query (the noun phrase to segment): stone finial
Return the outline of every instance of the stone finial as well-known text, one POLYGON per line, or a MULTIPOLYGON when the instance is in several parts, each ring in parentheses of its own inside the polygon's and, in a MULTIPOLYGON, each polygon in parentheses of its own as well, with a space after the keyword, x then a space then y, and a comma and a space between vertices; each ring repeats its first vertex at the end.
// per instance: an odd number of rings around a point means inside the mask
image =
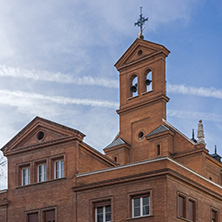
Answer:
POLYGON ((203 143, 201 144, 205 144, 204 137, 204 131, 203 127, 202 120, 199 120, 198 126, 198 130, 197 139, 198 137, 197 143, 199 144, 203 143))

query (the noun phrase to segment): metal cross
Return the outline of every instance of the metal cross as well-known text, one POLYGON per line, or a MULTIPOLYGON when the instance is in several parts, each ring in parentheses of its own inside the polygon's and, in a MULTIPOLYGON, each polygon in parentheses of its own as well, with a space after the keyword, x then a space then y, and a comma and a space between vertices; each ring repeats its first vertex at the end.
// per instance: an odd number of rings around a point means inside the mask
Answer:
POLYGON ((140 33, 142 37, 143 26, 146 21, 148 21, 148 16, 147 18, 143 17, 142 11, 142 7, 140 7, 140 16, 137 22, 133 24, 135 25, 133 26, 137 26, 140 27, 140 33))

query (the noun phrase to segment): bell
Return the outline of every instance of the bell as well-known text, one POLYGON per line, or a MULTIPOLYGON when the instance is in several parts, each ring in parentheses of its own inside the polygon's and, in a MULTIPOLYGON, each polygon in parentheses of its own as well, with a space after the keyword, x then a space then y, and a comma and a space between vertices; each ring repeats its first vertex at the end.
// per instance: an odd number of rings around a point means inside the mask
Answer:
POLYGON ((150 85, 152 81, 153 80, 146 79, 145 81, 145 85, 150 85))
POLYGON ((134 85, 130 87, 131 92, 135 93, 137 90, 137 84, 134 85))

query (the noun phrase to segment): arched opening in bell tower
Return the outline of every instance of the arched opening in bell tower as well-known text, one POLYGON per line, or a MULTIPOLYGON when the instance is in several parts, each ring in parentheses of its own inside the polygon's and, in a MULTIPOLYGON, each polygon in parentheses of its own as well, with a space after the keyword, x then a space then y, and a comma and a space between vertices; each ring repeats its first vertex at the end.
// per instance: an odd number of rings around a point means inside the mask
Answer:
POLYGON ((145 73, 145 82, 146 92, 152 91, 152 70, 148 69, 145 73))
POLYGON ((134 74, 131 78, 131 83, 130 87, 131 97, 134 97, 138 95, 138 80, 137 75, 134 74))

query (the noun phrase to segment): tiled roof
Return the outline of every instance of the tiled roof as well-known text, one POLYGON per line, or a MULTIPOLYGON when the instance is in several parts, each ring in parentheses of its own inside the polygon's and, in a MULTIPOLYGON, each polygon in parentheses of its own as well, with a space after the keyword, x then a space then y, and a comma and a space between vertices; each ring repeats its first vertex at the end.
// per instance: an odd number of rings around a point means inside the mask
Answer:
POLYGON ((163 132, 171 130, 169 128, 162 124, 163 125, 161 125, 157 128, 155 129, 147 135, 146 136, 146 137, 158 134, 163 132))
POLYGON ((126 144, 127 144, 123 139, 119 138, 115 139, 117 140, 112 141, 112 143, 110 143, 107 147, 106 145, 105 149, 108 148, 114 147, 119 145, 126 144))

